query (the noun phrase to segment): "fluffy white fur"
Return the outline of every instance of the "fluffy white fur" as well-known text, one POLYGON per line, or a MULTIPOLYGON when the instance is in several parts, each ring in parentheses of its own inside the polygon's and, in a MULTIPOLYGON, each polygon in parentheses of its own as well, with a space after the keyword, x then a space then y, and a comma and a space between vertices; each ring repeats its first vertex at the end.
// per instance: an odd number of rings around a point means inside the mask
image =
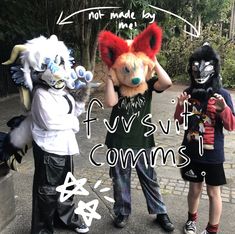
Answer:
POLYGON ((10 141, 13 146, 19 149, 24 149, 26 145, 30 148, 32 143, 32 136, 31 129, 32 119, 31 114, 24 119, 18 127, 14 129, 9 133, 10 135, 10 141))
POLYGON ((51 37, 47 39, 46 37, 42 36, 30 40, 25 44, 26 50, 22 52, 21 56, 21 60, 23 65, 24 76, 27 84, 28 85, 30 90, 32 90, 33 86, 33 84, 30 75, 30 69, 32 69, 39 72, 44 71, 43 68, 43 64, 45 64, 46 57, 47 58, 49 58, 53 60, 57 58, 59 60, 57 61, 59 65, 59 61, 62 57, 64 61, 64 68, 67 73, 70 74, 69 50, 68 49, 63 42, 58 40, 58 38, 54 35, 51 36, 51 37))

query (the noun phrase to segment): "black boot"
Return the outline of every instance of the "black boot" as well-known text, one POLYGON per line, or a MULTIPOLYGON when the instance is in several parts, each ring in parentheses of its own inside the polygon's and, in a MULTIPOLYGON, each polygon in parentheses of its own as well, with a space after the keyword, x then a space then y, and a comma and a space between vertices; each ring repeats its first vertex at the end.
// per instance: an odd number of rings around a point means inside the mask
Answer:
POLYGON ((170 220, 167 214, 158 214, 156 220, 156 221, 166 232, 170 232, 174 230, 174 226, 172 222, 170 220))
POLYGON ((129 215, 124 215, 121 214, 117 215, 114 219, 114 225, 119 228, 123 228, 127 223, 128 221, 129 215))

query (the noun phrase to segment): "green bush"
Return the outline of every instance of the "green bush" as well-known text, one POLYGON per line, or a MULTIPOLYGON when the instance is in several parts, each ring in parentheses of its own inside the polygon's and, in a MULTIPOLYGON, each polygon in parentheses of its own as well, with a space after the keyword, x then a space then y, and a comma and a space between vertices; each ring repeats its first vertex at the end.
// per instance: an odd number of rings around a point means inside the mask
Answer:
POLYGON ((225 87, 230 87, 235 88, 235 43, 228 43, 225 48, 224 56, 225 54, 225 56, 222 62, 222 67, 221 71, 223 84, 225 87))
POLYGON ((174 82, 175 81, 182 83, 183 82, 188 82, 188 77, 187 70, 188 60, 190 56, 196 48, 200 47, 205 42, 209 42, 214 49, 218 52, 221 58, 221 73, 223 80, 223 85, 226 87, 235 87, 235 43, 220 35, 219 34, 219 26, 215 25, 204 29, 200 37, 191 39, 190 37, 185 35, 181 35, 178 37, 173 37, 164 42, 161 53, 161 58, 164 62, 164 67, 174 82))
POLYGON ((230 87, 235 88, 235 59, 233 58, 226 58, 224 62, 223 68, 222 71, 222 81, 224 86, 226 87, 230 87))

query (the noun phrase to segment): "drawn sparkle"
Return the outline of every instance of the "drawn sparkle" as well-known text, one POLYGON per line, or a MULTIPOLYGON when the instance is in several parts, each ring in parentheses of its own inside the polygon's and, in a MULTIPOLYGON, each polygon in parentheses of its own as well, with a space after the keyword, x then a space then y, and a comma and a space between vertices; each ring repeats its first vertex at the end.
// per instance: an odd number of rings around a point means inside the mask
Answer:
MULTIPOLYGON (((104 199, 112 203, 116 202, 115 201, 114 199, 107 196, 104 196, 104 199)), ((94 186, 94 189, 96 189, 101 185, 102 181, 103 180, 98 180, 94 186)), ((106 187, 102 189, 101 188, 99 192, 102 193, 110 191, 111 189, 107 187, 106 187)))

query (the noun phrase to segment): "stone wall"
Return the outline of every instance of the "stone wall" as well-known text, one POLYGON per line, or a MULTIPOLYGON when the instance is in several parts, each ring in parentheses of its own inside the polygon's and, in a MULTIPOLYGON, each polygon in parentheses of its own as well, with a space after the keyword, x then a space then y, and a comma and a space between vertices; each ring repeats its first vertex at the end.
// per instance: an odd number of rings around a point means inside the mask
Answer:
POLYGON ((15 197, 13 183, 12 173, 8 172, 8 169, 1 167, 0 168, 0 230, 3 230, 6 225, 15 217, 15 197))

